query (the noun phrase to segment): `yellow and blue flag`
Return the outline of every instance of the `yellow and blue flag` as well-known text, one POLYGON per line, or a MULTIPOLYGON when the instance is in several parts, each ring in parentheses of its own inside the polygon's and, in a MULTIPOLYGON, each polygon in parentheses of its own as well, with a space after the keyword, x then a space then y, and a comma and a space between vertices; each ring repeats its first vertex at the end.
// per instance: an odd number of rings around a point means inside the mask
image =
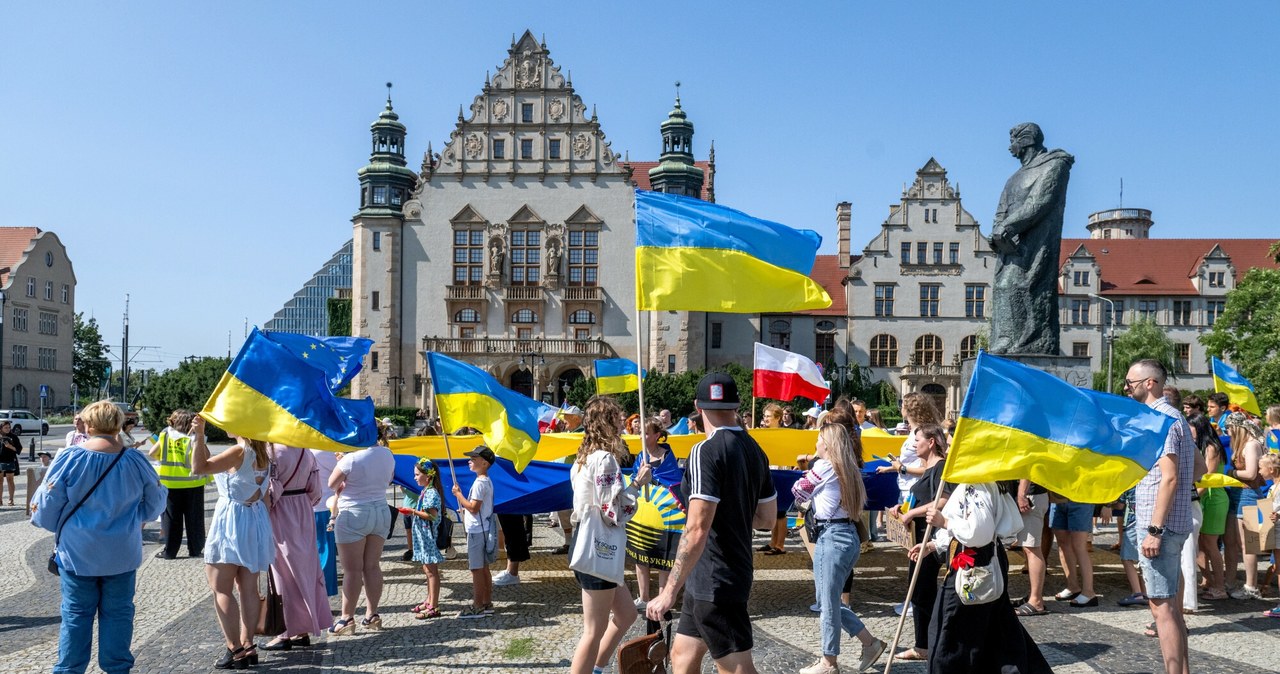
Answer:
POLYGON ((1078 388, 1043 371, 982 352, 978 356, 956 428, 955 437, 944 468, 943 480, 960 483, 978 483, 1025 478, 1072 500, 1085 503, 1110 503, 1136 484, 1155 466, 1174 418, 1129 398, 1078 388))
POLYGON ((334 373, 323 367, 313 366, 294 349, 277 341, 280 333, 265 333, 255 328, 223 376, 201 412, 201 416, 233 435, 294 446, 337 451, 351 451, 377 444, 377 430, 372 399, 354 400, 335 396, 331 387, 334 373))
POLYGON ((638 390, 641 380, 646 374, 635 362, 624 358, 600 359, 594 361, 594 377, 596 381, 597 394, 623 393, 638 390))
POLYGON ((512 461, 518 471, 522 471, 536 453, 541 434, 538 425, 543 409, 543 404, 505 387, 483 370, 471 365, 434 352, 427 352, 427 361, 442 426, 447 434, 465 427, 475 428, 480 431, 486 443, 496 454, 512 461))
POLYGON ((1229 401, 1256 416, 1261 416, 1260 408, 1255 393, 1253 385, 1233 368, 1229 366, 1216 357, 1211 357, 1215 391, 1227 394, 1229 401))
POLYGON ((636 256, 637 309, 642 310, 677 310, 749 313, 819 309, 831 306, 831 299, 823 287, 809 277, 822 239, 816 232, 792 228, 694 198, 637 189, 636 196, 637 247, 636 256))
POLYGON ((372 340, 358 337, 327 337, 321 338, 298 334, 263 330, 263 334, 312 366, 324 370, 328 379, 330 390, 337 392, 349 383, 362 368, 363 359, 372 346, 372 340))

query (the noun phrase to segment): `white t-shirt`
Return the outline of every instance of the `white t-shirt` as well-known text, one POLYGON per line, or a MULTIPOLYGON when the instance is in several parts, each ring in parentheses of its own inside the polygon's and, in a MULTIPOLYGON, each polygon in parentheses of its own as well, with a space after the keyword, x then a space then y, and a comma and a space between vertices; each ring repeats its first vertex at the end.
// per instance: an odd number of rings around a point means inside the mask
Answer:
POLYGON ((468 500, 472 501, 481 500, 481 507, 479 515, 472 514, 468 509, 462 508, 464 528, 467 533, 482 533, 488 525, 484 524, 493 512, 493 486, 491 480, 486 476, 477 476, 468 493, 468 500))
POLYGON ((322 492, 322 496, 319 502, 312 507, 315 512, 328 511, 327 501, 335 493, 328 485, 329 479, 338 463, 338 456, 335 452, 311 449, 309 451, 315 459, 319 470, 322 492))
POLYGON ((347 476, 338 504, 342 508, 363 503, 385 501, 386 490, 394 474, 395 460, 388 448, 378 445, 348 454, 337 463, 337 469, 347 476))
MULTIPOLYGON (((915 467, 922 464, 916 452, 914 430, 912 430, 900 449, 899 460, 902 465, 909 467, 915 467)), ((920 477, 909 473, 903 472, 897 476, 897 482, 901 493, 904 499, 907 493, 920 477)))
POLYGON ((843 508, 841 486, 836 476, 833 465, 825 459, 817 459, 810 470, 819 480, 818 484, 813 493, 813 503, 812 512, 817 519, 830 519, 849 518, 849 513, 843 508))

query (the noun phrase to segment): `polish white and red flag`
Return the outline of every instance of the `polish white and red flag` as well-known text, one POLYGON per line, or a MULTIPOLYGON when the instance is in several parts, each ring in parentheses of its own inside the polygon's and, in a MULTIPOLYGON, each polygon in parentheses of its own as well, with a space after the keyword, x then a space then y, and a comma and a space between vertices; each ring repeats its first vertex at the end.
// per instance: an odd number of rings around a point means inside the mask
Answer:
POLYGON ((789 401, 796 397, 803 397, 820 404, 828 397, 830 390, 823 378, 819 366, 804 356, 781 349, 771 347, 755 342, 753 389, 753 396, 789 401))

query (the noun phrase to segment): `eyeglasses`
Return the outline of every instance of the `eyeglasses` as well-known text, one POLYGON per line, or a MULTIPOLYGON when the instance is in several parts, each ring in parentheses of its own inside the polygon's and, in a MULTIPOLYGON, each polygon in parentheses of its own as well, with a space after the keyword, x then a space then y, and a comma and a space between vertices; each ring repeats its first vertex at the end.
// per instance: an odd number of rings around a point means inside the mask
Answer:
POLYGON ((1127 388, 1133 388, 1138 385, 1154 379, 1149 377, 1136 380, 1124 380, 1125 386, 1127 388))

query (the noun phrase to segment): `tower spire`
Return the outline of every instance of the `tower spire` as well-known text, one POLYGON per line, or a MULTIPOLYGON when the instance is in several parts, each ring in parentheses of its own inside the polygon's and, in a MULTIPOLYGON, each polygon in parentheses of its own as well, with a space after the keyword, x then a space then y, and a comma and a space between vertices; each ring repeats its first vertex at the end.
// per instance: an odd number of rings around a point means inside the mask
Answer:
POLYGON ((670 193, 701 198, 705 176, 703 170, 696 166, 692 150, 692 137, 694 133, 694 127, 683 110, 680 94, 681 82, 675 81, 675 105, 661 125, 662 147, 660 164, 649 171, 650 182, 654 190, 670 193))

